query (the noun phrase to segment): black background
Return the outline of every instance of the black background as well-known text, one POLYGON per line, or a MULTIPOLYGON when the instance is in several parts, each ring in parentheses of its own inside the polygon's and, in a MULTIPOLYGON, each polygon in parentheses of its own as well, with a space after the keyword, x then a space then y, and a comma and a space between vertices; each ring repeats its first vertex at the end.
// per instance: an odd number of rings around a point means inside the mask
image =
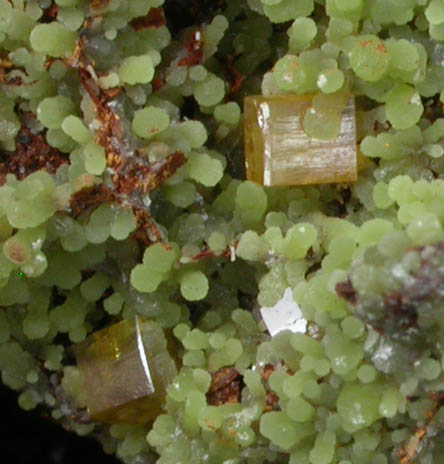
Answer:
POLYGON ((17 394, 4 386, 0 383, 1 444, 1 462, 6 464, 122 464, 113 456, 106 455, 103 451, 100 444, 90 437, 80 437, 73 433, 69 433, 56 424, 42 418, 38 410, 27 412, 22 410, 17 403, 17 394))

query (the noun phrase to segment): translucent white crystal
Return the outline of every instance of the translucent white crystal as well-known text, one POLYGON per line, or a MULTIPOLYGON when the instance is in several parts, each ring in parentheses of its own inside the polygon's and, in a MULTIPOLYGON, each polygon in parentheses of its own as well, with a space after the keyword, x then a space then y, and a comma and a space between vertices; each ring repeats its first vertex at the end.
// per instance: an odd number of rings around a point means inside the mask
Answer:
POLYGON ((282 331, 289 330, 295 333, 305 333, 307 328, 307 321, 303 316, 299 305, 293 300, 292 289, 288 287, 285 291, 283 297, 272 307, 263 307, 260 311, 265 324, 271 336, 273 336, 282 331))

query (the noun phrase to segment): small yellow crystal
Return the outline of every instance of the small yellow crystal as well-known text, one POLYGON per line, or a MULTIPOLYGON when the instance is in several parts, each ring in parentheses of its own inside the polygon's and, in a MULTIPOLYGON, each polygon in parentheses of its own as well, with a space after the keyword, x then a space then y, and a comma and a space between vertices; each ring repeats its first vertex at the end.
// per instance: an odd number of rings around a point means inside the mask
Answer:
POLYGON ((244 102, 245 118, 245 146, 247 178, 262 185, 269 186, 300 185, 328 183, 354 182, 357 177, 356 132, 354 98, 344 94, 339 96, 287 95, 278 95, 269 97, 257 96, 246 97, 244 102), (307 134, 316 132, 334 138, 326 139, 316 138, 307 134))
POLYGON ((83 378, 87 407, 92 420, 97 422, 134 424, 147 422, 154 419, 162 410, 167 386, 177 374, 177 368, 168 350, 167 340, 160 326, 154 322, 135 317, 94 333, 83 342, 75 347, 77 364, 83 378))

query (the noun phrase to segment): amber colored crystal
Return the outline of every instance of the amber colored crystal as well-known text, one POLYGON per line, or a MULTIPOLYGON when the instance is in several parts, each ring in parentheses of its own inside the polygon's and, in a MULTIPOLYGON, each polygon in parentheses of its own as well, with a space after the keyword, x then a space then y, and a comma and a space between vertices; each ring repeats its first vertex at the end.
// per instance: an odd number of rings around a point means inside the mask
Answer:
POLYGON ((340 108, 342 115, 338 137, 328 140, 322 140, 308 136, 304 131, 302 124, 303 117, 312 107, 313 95, 277 95, 269 97, 255 96, 246 97, 244 103, 244 133, 247 179, 266 186, 275 186, 349 182, 357 180, 356 130, 354 98, 349 96, 344 109, 340 108))
POLYGON ((167 387, 177 373, 176 365, 169 352, 167 340, 161 327, 154 322, 135 317, 94 333, 83 342, 75 347, 75 351, 78 367, 83 376, 85 393, 88 410, 93 421, 111 423, 127 423, 131 424, 144 423, 154 419, 162 411, 167 387))

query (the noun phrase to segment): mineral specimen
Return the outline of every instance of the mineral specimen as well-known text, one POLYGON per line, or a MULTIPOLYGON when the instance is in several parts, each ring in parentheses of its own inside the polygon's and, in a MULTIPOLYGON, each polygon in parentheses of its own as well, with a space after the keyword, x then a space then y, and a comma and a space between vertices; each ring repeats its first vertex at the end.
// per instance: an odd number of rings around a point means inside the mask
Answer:
POLYGON ((354 99, 341 94, 338 98, 324 97, 319 101, 319 97, 307 95, 275 95, 270 97, 250 96, 245 99, 244 108, 245 127, 244 131, 247 178, 266 186, 276 186, 350 182, 357 180, 356 129, 354 99), (317 134, 324 134, 324 140, 316 137, 317 134))
POLYGON ((444 453, 444 328, 443 324, 444 210, 444 0, 0 0, 0 367, 2 383, 16 391, 21 408, 37 410, 77 434, 95 436, 109 453, 114 453, 126 464, 264 464, 441 464, 444 453), (162 333, 172 334, 178 363, 177 374, 162 333), (78 344, 77 363, 69 348, 78 344))
POLYGON ((177 368, 168 351, 167 341, 161 328, 154 322, 134 317, 92 334, 75 348, 78 367, 82 375, 87 407, 92 420, 99 422, 136 424, 147 422, 154 419, 162 411, 167 387, 177 374, 177 368))

